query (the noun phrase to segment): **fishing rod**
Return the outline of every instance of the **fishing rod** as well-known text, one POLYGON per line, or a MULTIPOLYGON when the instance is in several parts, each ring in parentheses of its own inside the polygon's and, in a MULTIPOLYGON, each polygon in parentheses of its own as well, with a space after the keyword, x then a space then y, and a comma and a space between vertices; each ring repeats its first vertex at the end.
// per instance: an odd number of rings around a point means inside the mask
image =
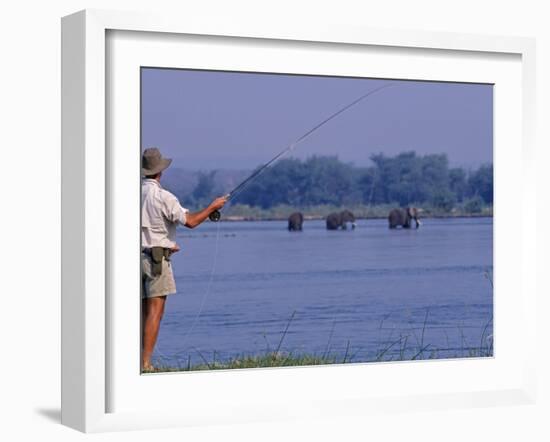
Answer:
MULTIPOLYGON (((319 123, 302 135, 270 160, 255 171, 227 194, 227 201, 233 199, 246 188, 246 186, 268 168, 272 164, 292 150, 299 144, 324 125, 336 117, 361 101, 371 95, 389 87, 394 86, 394 84, 387 83, 366 93, 340 109, 319 123)), ((220 221, 221 216, 220 210, 216 210, 209 215, 209 219, 214 222, 220 221)))

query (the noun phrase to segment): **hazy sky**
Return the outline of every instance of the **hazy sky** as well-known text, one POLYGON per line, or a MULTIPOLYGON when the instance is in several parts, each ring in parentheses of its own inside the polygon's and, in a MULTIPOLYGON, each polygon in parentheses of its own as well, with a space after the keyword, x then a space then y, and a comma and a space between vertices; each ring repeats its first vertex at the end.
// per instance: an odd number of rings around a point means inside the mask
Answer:
POLYGON ((251 169, 266 162, 322 120, 367 92, 385 83, 392 82, 398 85, 384 89, 368 97, 324 126, 296 148, 292 156, 303 158, 313 155, 336 155, 342 160, 360 166, 369 165, 370 154, 382 152, 390 156, 410 149, 420 153, 447 153, 452 166, 477 167, 480 163, 493 162, 493 90, 492 85, 362 79, 350 78, 215 72, 148 68, 142 70, 142 148, 158 146, 163 155, 174 159, 173 166, 188 169, 251 169))

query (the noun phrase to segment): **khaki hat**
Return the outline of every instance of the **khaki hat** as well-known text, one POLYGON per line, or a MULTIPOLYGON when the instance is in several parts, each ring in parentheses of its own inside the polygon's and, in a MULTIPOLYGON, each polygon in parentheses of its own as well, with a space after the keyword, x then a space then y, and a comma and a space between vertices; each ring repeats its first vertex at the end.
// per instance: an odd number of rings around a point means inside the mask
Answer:
POLYGON ((163 158, 160 152, 157 147, 152 147, 144 150, 142 157, 142 168, 141 172, 142 176, 155 175, 165 169, 171 164, 172 160, 173 159, 163 158))

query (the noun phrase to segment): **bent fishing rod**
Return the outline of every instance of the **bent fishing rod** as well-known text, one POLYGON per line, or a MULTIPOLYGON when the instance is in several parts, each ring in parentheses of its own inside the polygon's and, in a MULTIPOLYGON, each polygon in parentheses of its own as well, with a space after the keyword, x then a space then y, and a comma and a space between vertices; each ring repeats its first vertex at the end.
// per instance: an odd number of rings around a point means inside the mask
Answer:
MULTIPOLYGON (((266 163, 260 167, 238 185, 226 195, 228 201, 234 198, 246 188, 246 186, 256 178, 274 163, 282 157, 293 150, 296 146, 307 138, 327 123, 358 103, 369 96, 394 85, 387 83, 366 93, 340 109, 319 123, 295 140, 287 147, 266 163)), ((209 219, 214 222, 220 221, 221 216, 220 210, 216 210, 209 215, 209 219)))

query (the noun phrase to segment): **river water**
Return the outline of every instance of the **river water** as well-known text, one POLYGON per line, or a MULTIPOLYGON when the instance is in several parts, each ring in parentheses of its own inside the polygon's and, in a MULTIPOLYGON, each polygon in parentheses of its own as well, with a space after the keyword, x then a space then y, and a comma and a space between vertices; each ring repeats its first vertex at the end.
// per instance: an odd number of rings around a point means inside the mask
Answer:
POLYGON ((207 360, 221 360, 243 354, 256 355, 279 347, 282 352, 328 354, 356 362, 397 359, 466 357, 492 354, 492 325, 493 297, 491 279, 493 260, 493 218, 455 218, 451 219, 425 219, 418 230, 388 230, 386 220, 359 220, 356 230, 327 231, 323 221, 305 221, 303 232, 288 232, 284 221, 206 223, 193 230, 182 228, 178 231, 178 241, 182 250, 172 258, 178 294, 169 296, 154 356, 155 362, 183 367, 207 360))

